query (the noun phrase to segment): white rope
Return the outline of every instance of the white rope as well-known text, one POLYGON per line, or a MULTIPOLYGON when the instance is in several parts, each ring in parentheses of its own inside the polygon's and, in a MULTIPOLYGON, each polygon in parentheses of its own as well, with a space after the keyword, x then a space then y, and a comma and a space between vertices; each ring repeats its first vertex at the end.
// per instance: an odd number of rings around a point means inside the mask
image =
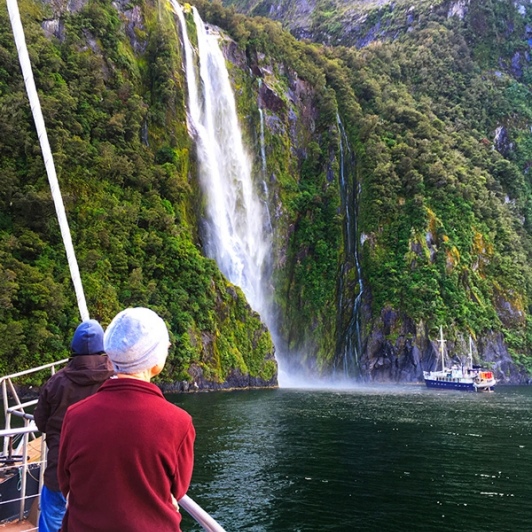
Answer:
POLYGON ((51 151, 40 104, 34 80, 17 2, 16 0, 7 0, 7 5, 24 80, 41 148, 59 224, 77 300, 82 321, 89 320, 89 315, 71 237, 51 151))

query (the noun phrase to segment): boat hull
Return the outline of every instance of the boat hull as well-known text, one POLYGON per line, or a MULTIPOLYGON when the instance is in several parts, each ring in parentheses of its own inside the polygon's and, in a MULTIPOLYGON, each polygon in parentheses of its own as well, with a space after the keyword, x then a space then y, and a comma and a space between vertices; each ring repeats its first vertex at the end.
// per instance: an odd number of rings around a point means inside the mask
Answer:
POLYGON ((457 390, 470 391, 475 392, 476 388, 473 382, 452 382, 440 380, 434 380, 425 378, 425 382, 426 386, 430 388, 451 389, 457 390))
POLYGON ((426 372, 424 376, 425 383, 427 387, 431 388, 448 389, 477 392, 488 391, 493 391, 496 383, 495 379, 491 378, 487 379, 466 377, 453 376, 452 373, 442 372, 426 372))

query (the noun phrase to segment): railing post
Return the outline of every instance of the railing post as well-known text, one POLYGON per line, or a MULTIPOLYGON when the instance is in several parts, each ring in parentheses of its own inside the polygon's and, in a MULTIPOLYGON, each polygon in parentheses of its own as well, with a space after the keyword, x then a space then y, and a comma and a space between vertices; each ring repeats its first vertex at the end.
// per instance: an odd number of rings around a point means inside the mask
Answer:
MULTIPOLYGON (((23 442, 24 440, 23 449, 22 476, 21 483, 21 494, 20 501, 19 520, 23 521, 24 517, 26 497, 27 472, 28 470, 28 446, 29 434, 27 431, 23 436, 23 442)), ((25 421, 26 428, 28 425, 27 421, 25 421)))
MULTIPOLYGON (((6 414, 5 428, 6 430, 10 430, 12 428, 11 425, 11 413, 9 410, 6 414)), ((8 448, 9 446, 9 440, 8 442, 8 448)), ((7 451, 8 453, 9 451, 9 447, 7 451)))
MULTIPOLYGON (((4 410, 5 428, 7 428, 7 418, 8 402, 7 393, 6 380, 2 378, 2 394, 4 410)), ((8 450, 9 440, 6 438, 4 438, 3 447, 3 456, 7 456, 8 450)))
POLYGON ((41 511, 40 500, 42 488, 44 484, 44 473, 46 468, 47 460, 47 447, 45 437, 43 433, 41 440, 41 455, 39 477, 38 495, 37 499, 38 501, 38 505, 37 522, 39 522, 40 514, 41 511))

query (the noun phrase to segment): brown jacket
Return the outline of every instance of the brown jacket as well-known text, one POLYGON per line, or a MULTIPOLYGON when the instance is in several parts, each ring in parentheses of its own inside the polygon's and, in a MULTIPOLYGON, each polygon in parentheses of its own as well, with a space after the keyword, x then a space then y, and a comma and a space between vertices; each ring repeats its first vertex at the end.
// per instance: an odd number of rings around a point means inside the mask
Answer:
POLYGON ((41 432, 46 433, 46 442, 48 447, 47 466, 44 477, 44 483, 50 490, 59 491, 59 484, 57 478, 57 464, 58 460, 60 436, 63 420, 68 407, 77 402, 95 393, 104 381, 108 379, 114 372, 111 363, 106 355, 95 354, 97 355, 77 355, 72 357, 65 368, 59 371, 47 381, 41 389, 38 402, 34 412, 35 423, 41 432))

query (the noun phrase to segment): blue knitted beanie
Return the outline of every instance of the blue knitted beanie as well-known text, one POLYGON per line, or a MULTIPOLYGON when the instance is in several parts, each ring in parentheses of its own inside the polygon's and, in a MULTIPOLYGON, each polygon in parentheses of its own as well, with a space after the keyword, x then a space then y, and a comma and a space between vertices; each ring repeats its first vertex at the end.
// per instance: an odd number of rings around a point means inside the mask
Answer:
POLYGON ((104 352, 104 344, 103 340, 104 336, 104 332, 100 324, 95 320, 91 319, 83 322, 78 326, 74 334, 71 345, 72 353, 73 356, 80 355, 89 355, 104 352))

